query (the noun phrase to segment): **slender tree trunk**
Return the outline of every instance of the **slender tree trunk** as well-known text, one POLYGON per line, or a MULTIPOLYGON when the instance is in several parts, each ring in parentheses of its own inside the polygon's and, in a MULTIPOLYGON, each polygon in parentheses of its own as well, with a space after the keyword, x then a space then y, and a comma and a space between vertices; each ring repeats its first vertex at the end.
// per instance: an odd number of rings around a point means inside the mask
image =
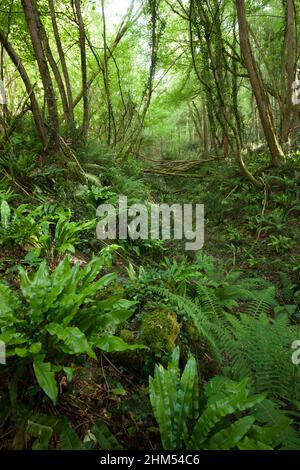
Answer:
MULTIPOLYGON (((5 50, 3 44, 1 44, 0 55, 0 78, 2 82, 3 84, 4 82, 4 56, 5 50)), ((1 117, 1 121, 3 128, 4 135, 6 135, 7 113, 7 106, 4 102, 1 107, 2 107, 1 117)))
POLYGON ((205 99, 203 96, 202 101, 202 121, 203 135, 204 155, 205 159, 208 159, 209 157, 209 147, 208 128, 207 119, 206 106, 205 99))
POLYGON ((40 35, 46 56, 56 81, 57 85, 60 95, 65 118, 68 123, 69 114, 69 110, 67 97, 64 85, 59 69, 53 56, 45 29, 42 23, 39 15, 37 11, 35 11, 36 15, 36 19, 40 35))
POLYGON ((296 12, 294 0, 283 0, 283 6, 285 14, 285 37, 282 51, 281 76, 282 81, 281 86, 281 141, 284 146, 289 145, 290 137, 292 131, 294 115, 294 108, 292 102, 292 85, 295 79, 296 73, 297 52, 296 31, 296 12))
MULTIPOLYGON (((238 107, 239 92, 237 72, 238 72, 237 62, 233 54, 232 59, 232 103, 233 111, 240 140, 242 148, 243 146, 243 132, 242 117, 238 107)), ((234 36, 233 41, 233 51, 235 55, 237 51, 236 21, 236 17, 233 20, 233 32, 234 36)))
POLYGON ((75 7, 77 20, 79 31, 79 37, 81 60, 82 86, 83 106, 83 115, 82 134, 84 142, 86 142, 88 134, 89 122, 89 112, 88 89, 87 70, 86 47, 85 30, 83 18, 81 8, 81 0, 75 0, 75 7))
POLYGON ((66 62, 65 55, 63 49, 56 18, 55 7, 55 0, 49 0, 49 7, 51 16, 52 26, 54 34, 56 45, 63 73, 67 95, 68 103, 68 112, 67 121, 69 125, 72 132, 73 133, 75 129, 74 111, 73 96, 71 84, 68 69, 66 62))
POLYGON ((157 64, 158 52, 159 35, 158 26, 158 15, 160 0, 148 0, 151 11, 151 23, 152 27, 151 34, 151 60, 150 65, 148 82, 145 90, 144 97, 144 106, 141 114, 140 125, 138 126, 139 130, 142 130, 147 113, 151 102, 153 91, 153 84, 155 76, 157 64))
POLYGON ((239 26, 240 46, 243 57, 249 76, 253 92, 255 96, 260 117, 265 136, 271 155, 273 163, 277 163, 279 160, 283 160, 285 157, 275 132, 274 121, 268 96, 262 77, 251 48, 249 37, 249 31, 244 0, 235 0, 239 26))
POLYGON ((45 54, 43 49, 42 40, 40 36, 35 14, 33 1, 27 0, 21 0, 26 21, 29 31, 40 74, 44 89, 46 103, 49 115, 49 138, 48 147, 54 150, 59 147, 59 120, 55 93, 45 54))
POLYGON ((0 41, 7 53, 17 69, 25 86, 28 95, 30 100, 31 105, 31 109, 38 134, 40 138, 42 145, 46 149, 48 140, 46 131, 43 120, 37 100, 35 95, 34 90, 29 77, 18 55, 12 46, 3 33, 0 32, 0 41))
POLYGON ((107 103, 108 123, 107 144, 110 145, 112 140, 112 128, 114 129, 114 133, 113 144, 115 144, 116 140, 116 128, 113 109, 111 97, 109 78, 108 57, 107 37, 106 28, 106 20, 104 4, 104 0, 101 0, 102 17, 103 27, 103 43, 104 47, 103 68, 103 72, 102 70, 103 75, 104 85, 107 103))
POLYGON ((203 141, 202 125, 202 121, 200 113, 198 108, 195 102, 193 100, 192 103, 193 108, 192 110, 191 105, 189 105, 190 109, 190 113, 193 120, 195 129, 199 139, 199 141, 200 145, 203 141))

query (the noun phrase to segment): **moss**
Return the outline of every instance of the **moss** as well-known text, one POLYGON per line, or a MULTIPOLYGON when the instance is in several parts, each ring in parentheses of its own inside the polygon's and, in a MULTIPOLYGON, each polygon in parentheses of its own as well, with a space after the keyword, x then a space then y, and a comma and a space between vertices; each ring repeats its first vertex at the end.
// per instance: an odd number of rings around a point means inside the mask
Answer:
POLYGON ((193 323, 189 323, 185 324, 185 334, 189 341, 199 341, 199 332, 198 330, 193 323))
POLYGON ((140 338, 142 342, 151 348, 154 352, 161 352, 163 351, 168 352, 173 350, 175 346, 175 343, 180 331, 180 327, 177 318, 176 314, 165 309, 161 309, 144 314, 142 321, 140 338))
POLYGON ((131 330, 127 329, 122 329, 120 332, 120 336, 125 342, 129 344, 133 344, 135 342, 135 338, 134 334, 131 330))

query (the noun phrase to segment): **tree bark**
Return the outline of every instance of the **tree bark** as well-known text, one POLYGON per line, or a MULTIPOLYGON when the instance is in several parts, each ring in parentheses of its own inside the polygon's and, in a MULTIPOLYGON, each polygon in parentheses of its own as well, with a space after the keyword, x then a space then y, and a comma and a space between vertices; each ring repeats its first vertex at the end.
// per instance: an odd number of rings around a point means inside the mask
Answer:
POLYGON ((75 0, 75 7, 77 20, 79 31, 79 39, 81 59, 82 86, 83 106, 83 116, 82 131, 82 135, 84 142, 86 142, 88 133, 89 123, 89 112, 88 89, 87 71, 86 48, 85 30, 84 23, 81 8, 81 0, 75 0))
POLYGON ((36 10, 36 19, 42 42, 47 59, 52 71, 55 78, 61 99, 63 109, 65 117, 68 123, 69 114, 69 110, 67 97, 66 92, 62 78, 61 74, 52 53, 46 31, 42 23, 39 15, 36 10))
POLYGON ((66 118, 72 132, 75 130, 74 109, 72 89, 68 69, 64 53, 57 23, 54 2, 56 0, 49 0, 49 6, 52 24, 52 28, 53 30, 57 49, 61 65, 64 78, 67 95, 68 103, 68 115, 66 118))
POLYGON ((285 14, 285 35, 282 53, 281 74, 282 81, 281 86, 281 141, 283 145, 289 144, 291 132, 292 132, 294 113, 294 109, 292 101, 292 87, 296 74, 297 51, 296 30, 296 12, 294 0, 286 0, 282 2, 285 14))
POLYGON ((55 93, 45 54, 43 48, 42 41, 38 27, 33 3, 29 0, 21 0, 26 21, 30 35, 33 48, 37 62, 41 78, 43 84, 46 102, 49 115, 49 136, 48 147, 54 150, 59 147, 59 120, 55 93))
POLYGON ((209 157, 209 144, 208 131, 208 127, 206 111, 206 105, 205 98, 202 98, 202 121, 203 135, 204 155, 205 159, 208 159, 209 157))
POLYGON ((34 90, 29 77, 18 55, 4 34, 0 31, 0 41, 7 53, 10 58, 16 67, 19 73, 24 84, 31 103, 31 109, 36 127, 38 134, 44 149, 47 147, 48 140, 46 131, 43 120, 37 100, 35 95, 34 90))
POLYGON ((71 129, 73 130, 75 129, 74 112, 73 95, 72 90, 69 73, 63 48, 58 29, 55 11, 54 4, 54 0, 49 0, 49 6, 54 36, 57 50, 62 69, 65 82, 68 100, 68 119, 67 119, 71 129))
POLYGON ((285 157, 276 135, 273 116, 268 96, 262 77, 251 48, 249 37, 249 29, 246 14, 245 0, 235 0, 239 26, 240 46, 245 65, 247 69, 252 88, 256 101, 262 125, 273 163, 283 160, 285 157))
POLYGON ((116 128, 112 103, 111 96, 109 79, 108 56, 107 38, 106 27, 106 20, 104 4, 104 0, 101 0, 102 17, 103 27, 103 44, 104 48, 103 63, 103 68, 102 72, 107 103, 108 121, 107 144, 110 145, 112 138, 112 127, 114 128, 114 132, 113 145, 116 141, 116 128))

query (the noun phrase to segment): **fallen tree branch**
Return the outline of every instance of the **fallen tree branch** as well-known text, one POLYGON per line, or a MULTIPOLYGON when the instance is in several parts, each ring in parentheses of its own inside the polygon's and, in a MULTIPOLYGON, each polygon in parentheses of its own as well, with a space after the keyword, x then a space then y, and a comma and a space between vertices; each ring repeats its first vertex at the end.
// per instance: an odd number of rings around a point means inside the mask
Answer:
POLYGON ((190 174, 173 172, 161 171, 154 169, 143 169, 144 173, 154 174, 160 176, 175 176, 187 178, 203 179, 203 177, 199 175, 194 175, 190 174))

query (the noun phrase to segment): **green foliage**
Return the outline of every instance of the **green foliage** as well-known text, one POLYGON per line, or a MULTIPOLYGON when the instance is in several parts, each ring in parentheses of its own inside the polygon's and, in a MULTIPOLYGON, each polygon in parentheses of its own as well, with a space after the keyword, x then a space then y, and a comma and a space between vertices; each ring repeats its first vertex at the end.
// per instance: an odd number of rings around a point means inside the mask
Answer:
POLYGON ((223 301, 224 306, 231 307, 237 306, 237 299, 248 299, 254 297, 250 289, 260 284, 267 284, 261 279, 243 279, 241 271, 229 271, 226 264, 217 264, 213 258, 199 253, 191 263, 186 257, 178 260, 174 258, 171 261, 165 257, 158 267, 146 269, 142 266, 137 270, 130 264, 127 270, 130 279, 127 285, 129 292, 134 295, 137 300, 145 298, 154 294, 160 286, 162 290, 160 294, 164 295, 163 289, 169 289, 172 293, 183 296, 187 294, 195 295, 196 291, 196 286, 200 281, 212 290, 223 301))
POLYGON ((1 224, 3 229, 5 230, 8 228, 11 216, 11 212, 10 207, 6 200, 3 200, 1 204, 1 224))
POLYGON ((28 205, 23 204, 14 209, 9 206, 7 202, 3 199, 1 208, 0 244, 7 246, 18 244, 19 246, 28 250, 33 249, 40 256, 54 257, 58 254, 63 254, 67 252, 74 253, 76 245, 83 241, 80 237, 82 233, 95 228, 96 224, 95 220, 83 222, 77 222, 71 221, 71 212, 48 204, 31 209, 28 205))
POLYGON ((288 237, 281 235, 277 236, 273 235, 271 235, 269 239, 269 241, 268 245, 274 248, 277 253, 284 251, 289 250, 293 244, 293 241, 288 237))
POLYGON ((61 417, 57 426, 57 430, 59 435, 59 440, 58 449, 63 450, 84 450, 84 447, 79 437, 75 431, 72 427, 69 421, 66 417, 61 417))
POLYGON ((232 226, 228 226, 227 230, 228 236, 228 240, 230 243, 238 245, 242 243, 243 239, 243 237, 239 230, 236 227, 232 226))
POLYGON ((163 447, 167 450, 180 449, 184 448, 196 450, 222 450, 247 448, 252 450, 259 449, 272 450, 274 445, 279 446, 284 445, 284 441, 291 431, 291 421, 282 414, 281 421, 273 408, 274 414, 277 422, 270 424, 270 417, 263 417, 263 411, 268 404, 264 395, 252 395, 248 379, 236 382, 221 376, 217 376, 205 385, 203 395, 200 401, 197 367, 194 357, 190 357, 181 376, 179 366, 179 349, 175 348, 167 369, 157 365, 155 369, 154 377, 149 379, 150 398, 154 414, 159 425, 163 447))
MULTIPOLYGON (((58 253, 63 253, 68 252, 75 253, 75 247, 80 241, 78 238, 79 234, 85 231, 95 228, 96 223, 95 220, 79 223, 70 221, 71 216, 71 212, 67 213, 62 211, 59 213, 59 217, 56 224, 55 231, 54 239, 55 247, 58 253)), ((49 247, 49 241, 48 244, 49 247)))
MULTIPOLYGON (((5 342, 7 349, 7 356, 12 365, 11 358, 15 358, 19 368, 24 366, 23 374, 31 363, 37 382, 54 404, 57 400, 58 390, 55 374, 64 368, 67 359, 84 354, 96 360, 94 348, 99 348, 108 351, 132 349, 139 347, 135 345, 128 345, 122 340, 111 335, 105 335, 105 332, 111 332, 118 324, 123 322, 132 315, 131 303, 115 295, 101 298, 101 291, 115 280, 115 273, 98 276, 105 265, 105 260, 101 256, 94 259, 81 269, 78 264, 71 266, 70 260, 67 256, 51 274, 45 262, 42 263, 32 277, 20 266, 20 291, 19 296, 5 284, 0 284, 0 339, 5 342)), ((14 375, 13 364, 8 371, 12 380, 14 375)))
POLYGON ((47 450, 54 431, 54 428, 58 420, 49 416, 36 413, 33 413, 27 421, 26 430, 26 436, 31 439, 34 439, 32 446, 32 450, 47 450))
POLYGON ((251 377, 252 383, 256 391, 265 393, 274 398, 291 401, 299 398, 300 382, 300 370, 291 362, 291 344, 298 336, 298 327, 289 323, 288 317, 285 313, 272 318, 269 313, 278 305, 274 298, 274 288, 255 292, 256 300, 250 302, 238 316, 225 310, 223 301, 219 297, 214 290, 204 286, 198 285, 199 300, 195 301, 163 291, 169 298, 181 308, 194 323, 201 337, 206 341, 216 358, 225 367, 224 371, 234 378, 239 379, 246 377, 251 377))
POLYGON ((116 438, 111 432, 107 426, 102 422, 98 420, 92 428, 91 431, 91 435, 95 437, 96 441, 100 446, 101 450, 122 450, 123 448, 120 444, 116 438))
POLYGON ((279 208, 275 208, 275 209, 265 216, 261 216, 259 219, 259 223, 261 227, 264 232, 274 231, 279 232, 285 229, 286 223, 286 215, 283 209, 279 208))
POLYGON ((56 418, 50 416, 34 413, 28 418, 25 432, 27 437, 33 441, 32 446, 32 450, 49 450, 50 442, 55 433, 58 437, 58 450, 90 450, 94 449, 98 446, 102 450, 121 450, 123 448, 104 422, 99 420, 91 427, 82 439, 74 429, 67 417, 63 416, 56 418))
POLYGON ((252 89, 242 56, 235 2, 103 1, 104 20, 100 0, 93 2, 55 2, 37 2, 1 0, 0 17, 1 77, 7 90, 7 104, 0 107, 0 341, 6 342, 7 364, 0 367, 0 447, 84 450, 89 449, 160 448, 157 428, 153 427, 151 404, 161 432, 164 449, 299 449, 300 399, 300 367, 292 363, 293 346, 299 337, 300 261, 296 243, 299 238, 300 132, 289 105, 291 81, 297 78, 287 62, 297 63, 299 2, 245 2, 253 56, 262 79, 262 97, 271 96, 269 110, 274 132, 288 158, 278 163, 267 147, 252 89), (200 253, 184 252, 184 241, 138 240, 118 240, 118 246, 95 239, 95 215, 98 204, 118 204, 119 195, 127 196, 128 204, 177 203, 205 203, 205 247, 200 253), (150 382, 150 403, 147 399, 147 378, 155 356, 166 360, 170 354, 170 365, 157 366, 150 382), (83 46, 86 54, 89 100, 85 100, 84 79, 83 46), (38 32, 25 13, 30 3, 34 3, 38 32), (32 45, 32 38, 41 34, 45 31, 40 55, 32 45), (175 345, 181 343, 187 363, 181 374, 178 351, 175 345), (254 188, 246 178, 245 165, 263 186, 254 188), (78 5, 82 7, 84 31, 79 30, 78 5), (110 274, 113 264, 118 275, 110 274), (41 87, 47 81, 54 86, 41 87), (132 5, 123 17, 127 4, 132 5))

